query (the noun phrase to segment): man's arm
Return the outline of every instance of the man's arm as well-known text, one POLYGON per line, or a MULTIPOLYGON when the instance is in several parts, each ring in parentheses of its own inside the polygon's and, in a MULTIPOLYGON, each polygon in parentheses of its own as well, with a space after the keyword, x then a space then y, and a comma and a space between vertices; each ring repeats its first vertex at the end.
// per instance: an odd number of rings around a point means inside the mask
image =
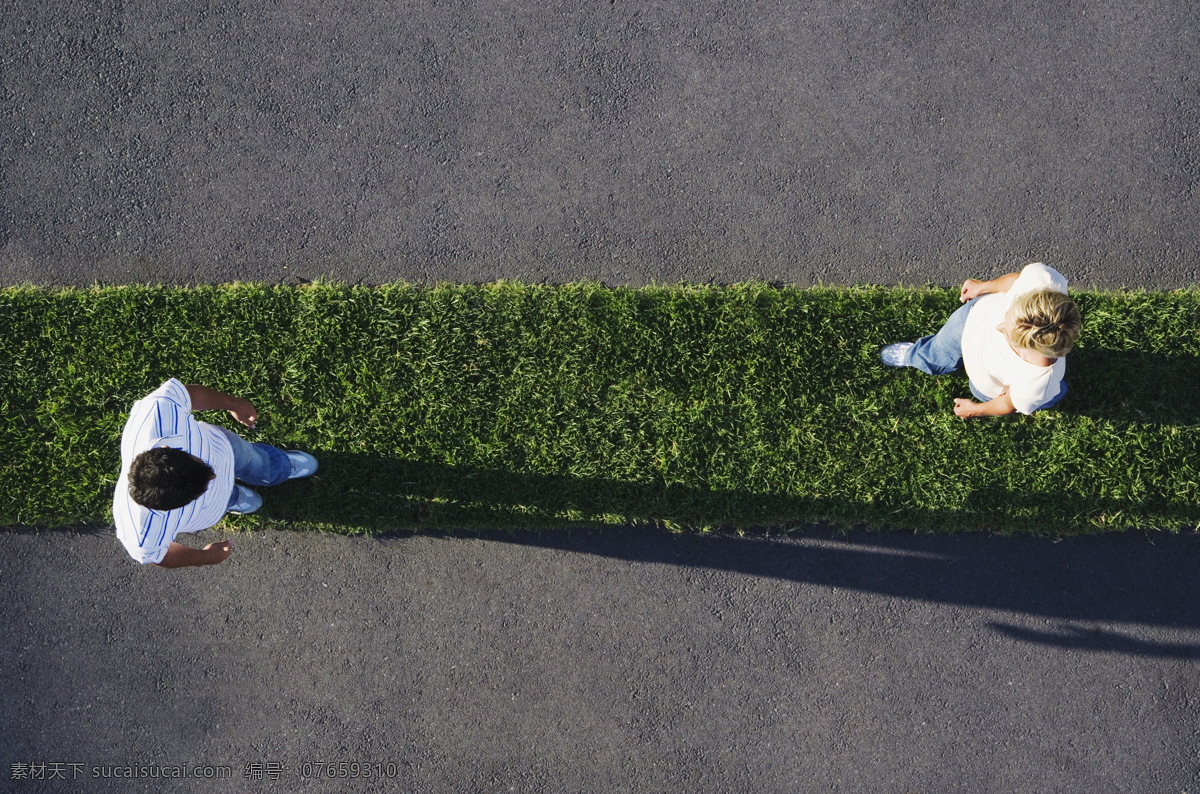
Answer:
POLYGON ((1016 408, 1007 392, 987 402, 980 403, 964 398, 955 398, 954 403, 954 413, 961 418, 968 418, 990 416, 1000 416, 1015 413, 1016 408))
POLYGON ((160 567, 171 569, 177 568, 219 564, 229 557, 231 553, 231 546, 229 540, 209 544, 201 549, 197 549, 181 544, 173 542, 169 544, 168 550, 162 561, 154 563, 160 567))
POLYGON ((235 397, 199 384, 184 384, 192 400, 192 407, 193 411, 216 410, 227 410, 237 421, 246 426, 253 429, 257 418, 257 411, 251 402, 243 398, 235 397))
POLYGON ((1020 272, 1015 272, 987 281, 982 281, 974 279, 965 280, 960 291, 960 302, 965 302, 985 294, 1001 292, 1008 292, 1019 276, 1020 272))

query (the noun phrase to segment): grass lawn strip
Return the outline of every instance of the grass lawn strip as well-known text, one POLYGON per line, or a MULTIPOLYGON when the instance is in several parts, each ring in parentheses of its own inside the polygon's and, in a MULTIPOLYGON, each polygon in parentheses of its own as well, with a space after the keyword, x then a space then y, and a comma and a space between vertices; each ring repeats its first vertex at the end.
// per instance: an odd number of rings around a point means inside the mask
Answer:
MULTIPOLYGON (((1109 530, 1194 528, 1200 521, 1200 291, 1075 293, 1084 315, 1084 332, 1068 360, 1069 395, 1059 407, 1032 416, 964 422, 951 414, 952 398, 969 395, 964 376, 934 378, 880 365, 879 347, 934 332, 957 306, 957 290, 880 288, 662 287, 637 289, 500 283, 480 286, 129 287, 58 291, 20 287, 0 291, 0 393, 5 421, 0 433, 0 524, 54 526, 110 522, 111 493, 119 468, 119 436, 131 404, 171 376, 252 399, 260 412, 259 428, 247 437, 313 452, 323 464, 318 477, 271 488, 261 514, 225 520, 238 527, 293 526, 348 532, 413 528, 540 527, 648 522, 689 529, 777 527, 815 520, 939 531, 978 529, 1056 536, 1109 530)), ((235 428, 229 416, 212 414, 200 418, 235 428)))

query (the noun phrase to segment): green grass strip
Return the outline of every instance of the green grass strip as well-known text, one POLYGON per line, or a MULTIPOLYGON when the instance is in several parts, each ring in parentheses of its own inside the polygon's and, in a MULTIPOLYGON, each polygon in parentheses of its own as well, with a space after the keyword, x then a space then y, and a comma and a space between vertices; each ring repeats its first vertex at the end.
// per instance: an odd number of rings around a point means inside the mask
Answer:
MULTIPOLYGON (((866 288, 777 289, 766 285, 626 289, 587 284, 554 287, 504 283, 481 286, 136 287, 57 291, 21 287, 0 291, 0 524, 51 526, 109 522, 122 427, 131 404, 171 375, 250 398, 260 410, 260 428, 250 438, 315 453, 323 465, 318 477, 270 488, 261 514, 228 521, 240 527, 297 526, 348 532, 407 528, 532 527, 648 522, 693 529, 768 527, 813 520, 943 531, 974 529, 1056 535, 1139 528, 1186 529, 1200 524, 1200 291, 1079 293, 1086 325, 1067 367, 1071 393, 1058 408, 1031 416, 964 422, 950 412, 953 397, 969 396, 964 376, 936 378, 880 365, 879 347, 934 331, 957 305, 957 290, 866 288)), ((233 427, 224 414, 202 417, 233 427)))

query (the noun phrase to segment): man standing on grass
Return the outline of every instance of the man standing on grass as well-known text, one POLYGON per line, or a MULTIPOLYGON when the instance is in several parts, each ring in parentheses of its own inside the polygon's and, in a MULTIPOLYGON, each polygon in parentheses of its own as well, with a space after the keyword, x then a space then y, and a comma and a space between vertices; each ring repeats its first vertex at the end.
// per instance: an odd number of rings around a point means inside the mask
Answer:
POLYGON ((113 511, 117 537, 135 560, 168 568, 218 564, 231 555, 230 541, 211 543, 199 550, 173 541, 176 534, 197 532, 216 524, 225 513, 250 514, 262 505, 262 497, 234 480, 264 487, 315 473, 318 462, 305 452, 280 450, 267 444, 247 442, 234 432, 193 419, 192 410, 228 410, 237 421, 253 430, 258 413, 249 401, 202 386, 171 379, 135 404, 123 431, 121 449, 122 467, 114 494, 113 511))

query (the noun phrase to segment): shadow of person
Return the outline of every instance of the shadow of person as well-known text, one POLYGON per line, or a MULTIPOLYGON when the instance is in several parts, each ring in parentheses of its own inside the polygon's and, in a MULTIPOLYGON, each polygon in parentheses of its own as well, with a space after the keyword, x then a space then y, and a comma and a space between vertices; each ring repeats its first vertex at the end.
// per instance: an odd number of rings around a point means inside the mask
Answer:
MULTIPOLYGON (((1200 600, 1194 598, 1200 535, 1145 534, 1129 532, 1075 537, 1056 542, 1048 537, 1007 537, 978 532, 954 534, 917 534, 902 531, 837 533, 826 525, 791 522, 791 532, 683 533, 669 531, 668 525, 685 526, 698 515, 762 516, 764 526, 781 526, 780 517, 823 515, 822 511, 859 509, 825 500, 566 476, 502 472, 354 453, 320 452, 324 482, 279 486, 293 491, 285 499, 273 500, 270 517, 300 524, 337 524, 387 536, 399 530, 466 529, 491 540, 643 562, 688 565, 931 602, 995 609, 1074 621, 1100 621, 1200 629, 1200 600), (546 527, 548 531, 490 531, 478 528, 521 525, 546 527), (336 501, 326 498, 330 488, 344 497, 336 501)), ((1045 517, 1048 536, 1063 513, 1121 509, 1121 503, 1074 502, 1060 494, 1007 493, 999 485, 970 495, 961 511, 926 516, 931 522, 987 527, 989 505, 1017 498, 1031 515, 1045 517)), ((1200 651, 1200 645, 1178 644, 1173 647, 1068 625, 1059 634, 996 623, 992 628, 1020 640, 1148 655, 1187 656, 1200 651)), ((1200 506, 1180 510, 1200 524, 1200 506)))
POLYGON ((1026 536, 1008 537, 978 533, 922 535, 894 531, 878 532, 856 529, 841 533, 825 525, 806 526, 803 535, 783 538, 682 534, 634 528, 601 531, 486 533, 488 539, 641 562, 700 567, 934 603, 1003 611, 1059 621, 1055 630, 1032 629, 997 621, 989 622, 992 629, 1018 640, 1068 648, 1176 658, 1200 658, 1200 643, 1139 639, 1137 625, 1200 631, 1200 600, 1194 597, 1200 553, 1200 533, 1146 536, 1136 532, 1086 536, 1057 541, 1026 536), (1098 624, 1123 624, 1121 631, 1098 624))
POLYGON ((1139 506, 1149 514, 1169 515, 1186 526, 1200 525, 1200 504, 1163 494, 1141 494, 1137 505, 1126 499, 1089 497, 1015 489, 992 481, 971 491, 955 509, 923 509, 908 503, 899 489, 893 497, 877 496, 868 504, 837 496, 804 496, 555 474, 505 471, 359 453, 314 451, 323 464, 319 481, 288 483, 278 487, 285 498, 271 500, 270 518, 304 524, 333 525, 371 532, 413 528, 536 527, 637 524, 689 529, 764 527, 785 528, 792 524, 824 520, 855 524, 873 515, 872 526, 896 525, 931 530, 1011 530, 1011 507, 1018 506, 1022 523, 1043 535, 1070 534, 1081 526, 1103 525, 1139 506))

